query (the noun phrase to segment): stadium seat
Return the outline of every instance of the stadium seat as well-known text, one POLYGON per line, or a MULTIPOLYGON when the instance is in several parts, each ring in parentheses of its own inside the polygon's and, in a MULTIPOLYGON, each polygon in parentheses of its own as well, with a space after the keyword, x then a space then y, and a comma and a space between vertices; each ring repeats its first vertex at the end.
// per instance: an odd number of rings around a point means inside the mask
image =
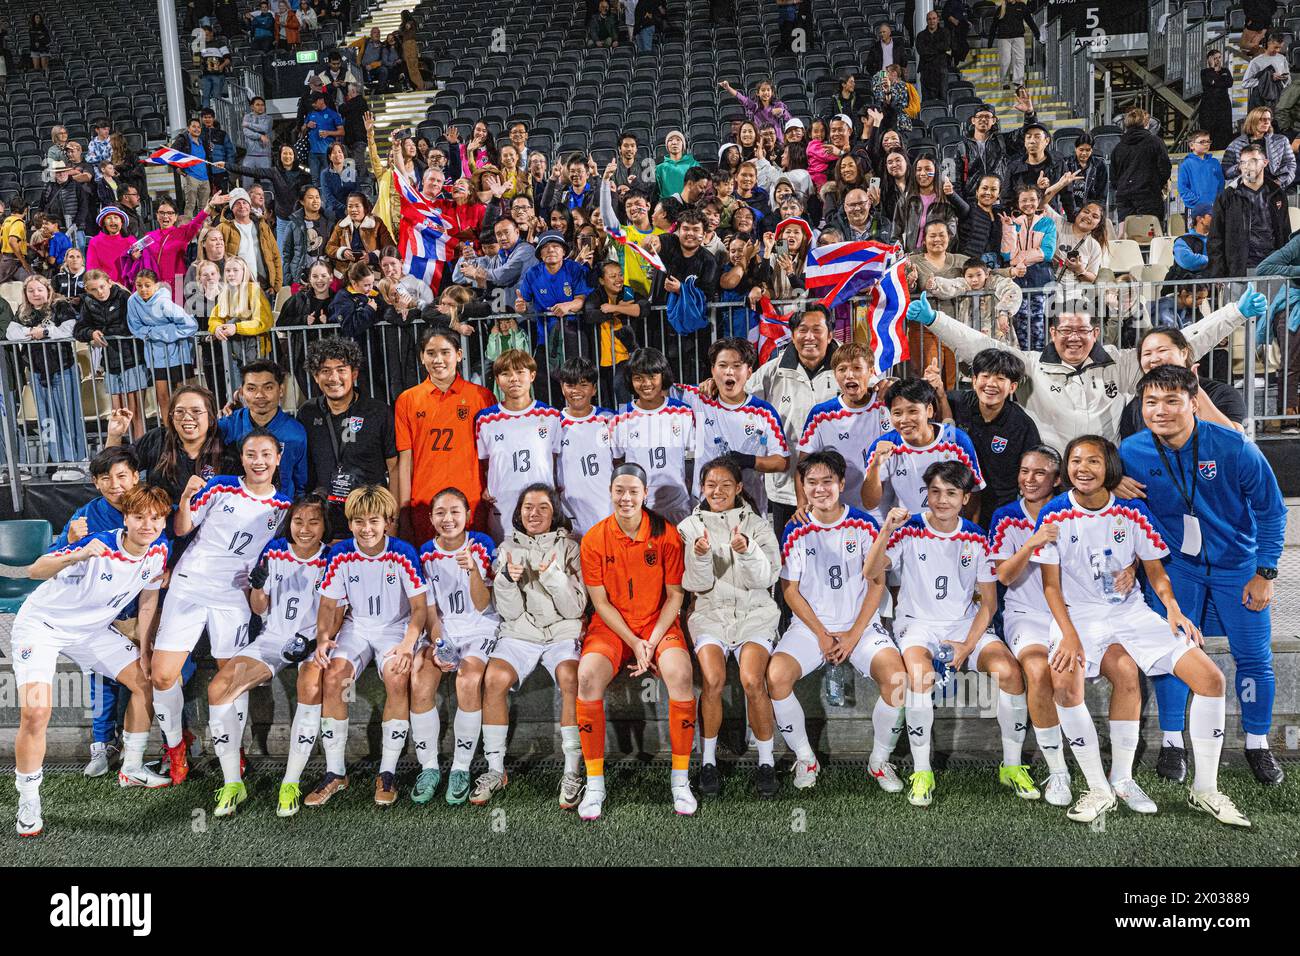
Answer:
MULTIPOLYGON (((28 566, 47 551, 52 540, 52 529, 49 521, 20 519, 0 522, 0 564, 12 568, 22 568, 28 566)), ((40 582, 24 577, 0 576, 0 613, 16 614, 26 596, 36 589, 40 582)))
POLYGON ((1172 266, 1174 262, 1173 255, 1173 247, 1174 237, 1166 236, 1157 236, 1152 239, 1148 252, 1148 259, 1150 264, 1172 266))
POLYGON ((1134 214, 1125 218, 1122 224, 1121 231, 1122 237, 1136 241, 1140 245, 1148 245, 1154 237, 1163 235, 1163 229, 1159 217, 1150 215, 1138 215, 1134 214))
POLYGON ((1295 230, 1300 229, 1300 209, 1292 206, 1288 208, 1288 212, 1291 230, 1294 232, 1295 230))
POLYGON ((1102 266, 1108 269, 1116 275, 1140 275, 1141 271, 1146 264, 1140 247, 1137 242, 1130 239, 1116 239, 1110 241, 1103 255, 1102 266))

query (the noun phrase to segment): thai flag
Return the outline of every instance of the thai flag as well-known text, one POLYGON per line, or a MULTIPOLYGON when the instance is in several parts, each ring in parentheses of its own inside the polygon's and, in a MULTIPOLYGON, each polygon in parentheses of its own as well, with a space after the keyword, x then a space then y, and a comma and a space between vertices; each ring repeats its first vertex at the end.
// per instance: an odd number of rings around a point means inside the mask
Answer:
POLYGON ((394 170, 394 183, 400 197, 401 221, 399 243, 406 271, 437 291, 441 283, 443 267, 450 257, 450 251, 456 241, 447 235, 447 225, 439 209, 394 170))
POLYGON ((654 268, 662 272, 667 271, 660 257, 629 238, 623 226, 618 219, 613 206, 609 180, 602 179, 600 188, 599 205, 602 221, 606 230, 619 244, 634 250, 654 268))
POLYGON ((175 150, 165 146, 156 150, 147 157, 141 160, 144 163, 159 165, 167 165, 183 170, 206 162, 201 158, 175 150))
POLYGON ((910 300, 905 273, 906 262, 902 258, 890 265, 872 289, 865 320, 871 336, 871 347, 875 357, 876 370, 880 374, 887 374, 894 365, 909 360, 910 353, 905 324, 906 313, 910 300))
POLYGON ((766 363, 775 351, 786 344, 791 338, 788 322, 791 316, 777 313, 768 297, 764 296, 760 299, 759 322, 749 333, 749 339, 755 346, 758 352, 760 364, 766 363))
POLYGON ((809 292, 822 294, 821 304, 833 309, 877 281, 888 267, 890 258, 901 252, 901 247, 870 240, 836 243, 809 250, 805 274, 805 285, 809 292))

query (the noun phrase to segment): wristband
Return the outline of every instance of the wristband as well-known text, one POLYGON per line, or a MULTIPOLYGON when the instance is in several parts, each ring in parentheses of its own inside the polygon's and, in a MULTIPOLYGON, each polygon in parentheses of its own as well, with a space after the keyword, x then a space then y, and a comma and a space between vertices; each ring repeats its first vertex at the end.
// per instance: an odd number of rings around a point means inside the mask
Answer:
POLYGON ((756 456, 752 454, 747 454, 731 452, 732 456, 743 469, 748 469, 753 470, 756 466, 756 456))

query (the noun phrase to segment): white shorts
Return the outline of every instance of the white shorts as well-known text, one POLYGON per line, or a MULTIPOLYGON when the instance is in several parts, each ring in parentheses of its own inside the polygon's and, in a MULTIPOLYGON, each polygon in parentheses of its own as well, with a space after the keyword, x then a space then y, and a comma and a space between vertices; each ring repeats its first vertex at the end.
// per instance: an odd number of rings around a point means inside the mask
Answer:
MULTIPOLYGON (((774 652, 790 655, 800 664, 802 677, 814 672, 826 663, 817 639, 804 623, 796 617, 778 643, 774 652)), ((878 617, 873 617, 848 660, 861 675, 870 678, 871 664, 876 654, 890 648, 896 649, 894 642, 878 617)))
POLYGON ((1026 649, 1033 646, 1039 646, 1047 649, 1050 645, 1050 635, 1053 619, 1051 613, 1004 609, 1003 622, 1004 637, 1017 661, 1026 649))
POLYGON ((53 684, 58 658, 61 653, 84 671, 114 679, 139 659, 138 649, 132 641, 111 625, 90 633, 59 631, 45 622, 14 624, 11 636, 13 668, 17 684, 36 683, 53 684))
MULTIPOLYGON (((1175 637, 1170 631, 1168 623, 1141 601, 1121 607, 1097 607, 1071 608, 1070 613, 1071 621, 1079 635, 1085 659, 1085 676, 1091 679, 1098 676, 1101 661, 1110 645, 1119 643, 1134 660, 1140 669, 1150 677, 1171 673, 1181 657, 1195 647, 1192 641, 1175 637)), ((1054 620, 1050 632, 1049 654, 1054 653, 1062 635, 1054 620)))
POLYGON ((518 688, 539 664, 545 667, 554 682, 558 685, 556 670, 559 664, 569 661, 576 661, 580 658, 577 642, 569 640, 560 640, 547 645, 510 637, 499 637, 490 653, 490 659, 504 661, 514 669, 518 679, 513 689, 518 688))
POLYGON ((705 634, 697 637, 692 634, 691 639, 697 652, 704 646, 716 646, 723 652, 724 660, 728 657, 740 658, 742 649, 748 644, 752 644, 762 648, 769 655, 774 652, 774 645, 769 641, 761 638, 751 637, 744 637, 738 644, 730 645, 724 642, 719 638, 710 634, 705 634))
POLYGON ((251 613, 247 606, 242 608, 212 607, 189 600, 184 596, 171 590, 164 599, 153 650, 189 653, 195 648, 205 628, 208 633, 212 657, 219 660, 229 659, 250 643, 248 632, 251 613))
MULTIPOLYGON (((971 622, 967 620, 947 623, 928 623, 905 617, 894 623, 899 632, 898 645, 903 652, 912 647, 925 647, 933 658, 937 654, 944 639, 964 643, 968 636, 971 622)), ((994 632, 989 631, 981 636, 972 652, 963 663, 963 669, 975 671, 982 653, 991 645, 1003 643, 994 632)))
MULTIPOLYGON (((443 639, 450 644, 454 652, 457 664, 467 658, 474 658, 486 664, 498 639, 496 629, 488 630, 481 630, 454 635, 447 633, 444 627, 443 639)), ((416 654, 426 647, 434 646, 434 642, 425 633, 417 641, 415 650, 416 654)))
POLYGON ((286 642, 290 639, 281 635, 264 632, 255 640, 238 651, 232 659, 245 658, 261 662, 270 670, 272 678, 277 674, 288 664, 284 660, 281 653, 286 642))
POLYGON ((381 675, 387 660, 404 638, 406 630, 405 624, 387 629, 368 627, 364 633, 350 617, 345 619, 337 637, 338 642, 331 655, 331 660, 345 659, 353 666, 353 681, 357 679, 373 659, 381 675))

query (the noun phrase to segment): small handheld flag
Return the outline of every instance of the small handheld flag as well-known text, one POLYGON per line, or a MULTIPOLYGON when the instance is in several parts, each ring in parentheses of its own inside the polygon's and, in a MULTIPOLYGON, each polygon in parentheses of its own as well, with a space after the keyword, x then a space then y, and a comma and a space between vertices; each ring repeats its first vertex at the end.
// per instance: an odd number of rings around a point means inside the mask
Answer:
POLYGON ((165 146, 160 148, 141 160, 142 163, 158 165, 167 165, 184 170, 205 163, 213 165, 204 159, 165 146))
POLYGON ((667 271, 660 257, 629 238, 625 229, 619 221, 613 207, 609 180, 602 179, 600 189, 600 209, 602 220, 606 230, 619 244, 634 250, 654 268, 662 272, 667 271))

